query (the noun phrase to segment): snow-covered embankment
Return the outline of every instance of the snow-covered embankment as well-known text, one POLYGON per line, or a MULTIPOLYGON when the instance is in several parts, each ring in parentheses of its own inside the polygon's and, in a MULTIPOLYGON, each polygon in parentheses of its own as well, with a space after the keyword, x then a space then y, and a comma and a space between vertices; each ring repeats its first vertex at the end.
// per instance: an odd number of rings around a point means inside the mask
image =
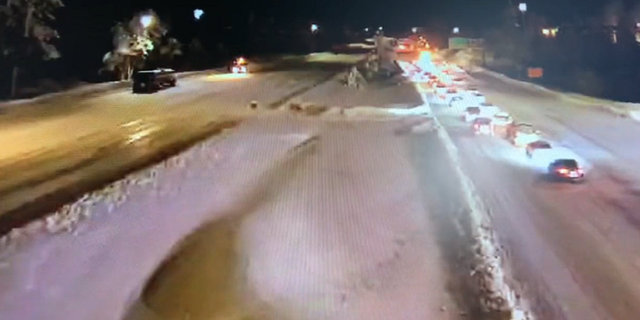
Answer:
POLYGON ((0 240, 0 320, 83 320, 87 319, 118 320, 122 318, 132 301, 137 299, 147 280, 180 240, 208 221, 241 212, 245 206, 252 206, 245 199, 256 199, 265 187, 260 183, 270 170, 291 156, 290 150, 310 139, 312 135, 264 135, 259 137, 239 127, 231 134, 211 139, 144 171, 129 176, 103 189, 87 195, 44 219, 12 232, 0 240))

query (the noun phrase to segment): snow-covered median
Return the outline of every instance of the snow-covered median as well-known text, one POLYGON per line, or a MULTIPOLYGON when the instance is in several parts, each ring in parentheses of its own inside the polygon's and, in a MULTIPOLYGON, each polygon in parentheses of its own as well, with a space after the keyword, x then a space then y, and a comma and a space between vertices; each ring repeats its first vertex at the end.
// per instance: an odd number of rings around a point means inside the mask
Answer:
POLYGON ((232 243, 240 258, 232 273, 238 276, 247 299, 259 303, 243 305, 225 295, 225 304, 235 306, 234 315, 241 319, 264 305, 273 318, 308 320, 386 320, 396 318, 406 320, 458 320, 456 306, 448 296, 446 285, 447 270, 441 263, 433 228, 424 207, 417 179, 402 138, 392 133, 398 121, 354 123, 275 115, 267 121, 252 119, 226 135, 206 142, 141 173, 132 175, 104 189, 88 195, 44 220, 36 222, 5 237, 0 252, 0 320, 119 320, 144 291, 146 307, 160 319, 226 319, 211 301, 220 296, 217 282, 197 281, 215 272, 207 252, 214 247, 212 237, 203 241, 197 254, 179 259, 171 272, 163 268, 165 277, 153 290, 143 290, 149 278, 181 239, 212 220, 233 221, 234 235, 214 238, 232 243), (190 307, 214 313, 189 315, 190 307))
POLYGON ((289 151, 312 137, 311 133, 256 135, 252 132, 239 132, 232 136, 223 136, 203 143, 162 163, 114 183, 103 189, 86 195, 45 218, 13 231, 0 240, 0 320, 84 320, 88 319, 121 320, 133 299, 137 298, 147 280, 176 244, 184 237, 208 221, 241 212, 251 205, 246 199, 256 199, 269 188, 261 182, 274 166, 291 156, 289 151))

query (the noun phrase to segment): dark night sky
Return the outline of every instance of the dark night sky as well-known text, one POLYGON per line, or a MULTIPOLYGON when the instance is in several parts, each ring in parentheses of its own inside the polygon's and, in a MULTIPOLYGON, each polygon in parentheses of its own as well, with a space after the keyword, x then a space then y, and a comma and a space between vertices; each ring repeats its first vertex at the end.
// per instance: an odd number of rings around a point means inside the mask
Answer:
MULTIPOLYGON (((143 9, 152 8, 166 21, 170 22, 173 33, 178 39, 187 38, 193 27, 192 10, 199 7, 207 12, 205 18, 217 19, 231 12, 254 11, 257 16, 274 16, 280 23, 293 20, 304 21, 317 21, 322 27, 338 27, 346 23, 357 28, 382 25, 388 30, 395 28, 407 30, 412 26, 423 25, 436 25, 445 28, 456 26, 469 29, 481 29, 498 23, 502 11, 510 0, 440 0, 436 1, 422 0, 376 0, 372 1, 356 0, 314 0, 302 1, 288 0, 268 1, 250 0, 240 1, 222 0, 212 1, 196 0, 166 1, 134 0, 64 0, 66 7, 59 10, 57 25, 61 38, 59 44, 66 66, 72 62, 76 68, 99 67, 102 54, 111 49, 111 40, 110 29, 116 21, 130 18, 132 14, 143 9)), ((577 12, 591 14, 601 13, 607 0, 532 0, 528 2, 530 10, 558 20, 577 12)))

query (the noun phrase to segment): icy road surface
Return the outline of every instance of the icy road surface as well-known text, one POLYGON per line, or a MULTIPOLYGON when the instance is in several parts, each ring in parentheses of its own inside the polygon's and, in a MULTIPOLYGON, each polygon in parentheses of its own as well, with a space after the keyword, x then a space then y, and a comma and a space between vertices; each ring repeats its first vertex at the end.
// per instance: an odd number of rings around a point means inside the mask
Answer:
POLYGON ((279 71, 240 75, 212 73, 179 80, 178 86, 152 94, 132 94, 130 88, 82 96, 66 94, 36 102, 6 107, 0 115, 0 204, 0 234, 72 199, 88 189, 94 188, 119 177, 128 170, 153 158, 168 156, 176 152, 172 148, 203 137, 222 127, 229 127, 234 122, 257 113, 247 107, 253 101, 258 101, 259 108, 263 110, 330 78, 357 60, 360 56, 331 55, 330 59, 321 59, 324 55, 317 55, 303 64, 285 63, 279 71))
POLYGON ((91 216, 72 231, 46 235, 37 231, 0 255, 0 318, 10 320, 119 320, 127 310, 127 304, 143 294, 128 319, 376 319, 458 319, 460 312, 448 295, 448 275, 435 237, 436 229, 422 196, 428 181, 420 182, 406 136, 398 135, 398 129, 407 126, 403 121, 315 121, 286 116, 251 119, 239 127, 169 162, 172 166, 158 171, 154 181, 141 185, 132 180, 121 188, 128 197, 110 213, 105 212, 105 203, 93 207, 91 216), (159 270, 145 289, 144 284, 172 248, 180 252, 159 270), (178 250, 174 247, 182 237, 200 227, 178 250))

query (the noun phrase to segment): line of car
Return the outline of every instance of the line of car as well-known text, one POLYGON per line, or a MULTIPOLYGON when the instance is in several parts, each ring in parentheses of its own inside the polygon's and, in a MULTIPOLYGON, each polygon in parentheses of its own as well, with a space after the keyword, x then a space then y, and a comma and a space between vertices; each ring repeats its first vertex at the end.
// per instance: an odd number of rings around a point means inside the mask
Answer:
POLYGON ((471 131, 473 135, 482 135, 497 136, 508 140, 513 146, 525 149, 526 156, 533 161, 544 164, 548 177, 557 180, 576 182, 582 182, 585 178, 585 171, 574 153, 563 147, 555 146, 543 137, 542 133, 530 124, 518 122, 508 113, 491 103, 487 102, 486 98, 473 84, 473 80, 463 69, 458 66, 444 62, 433 61, 429 63, 418 63, 425 81, 432 91, 430 103, 456 109, 461 111, 461 121, 471 124, 471 131))

